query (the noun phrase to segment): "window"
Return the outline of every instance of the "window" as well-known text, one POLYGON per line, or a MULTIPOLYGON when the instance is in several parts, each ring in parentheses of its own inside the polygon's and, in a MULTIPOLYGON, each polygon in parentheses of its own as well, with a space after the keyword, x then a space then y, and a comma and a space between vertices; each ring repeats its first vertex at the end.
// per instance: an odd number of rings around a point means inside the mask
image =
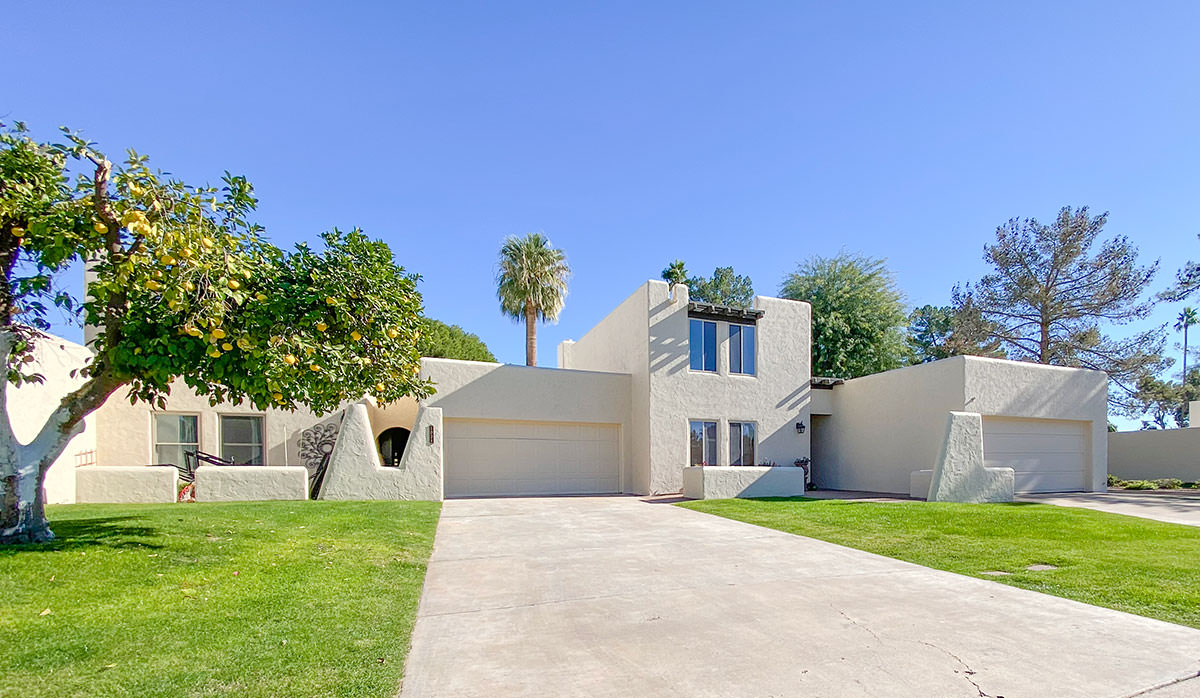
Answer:
POLYGON ((689 428, 690 454, 689 465, 715 465, 717 428, 716 422, 708 421, 689 421, 689 428))
POLYGON ((185 453, 194 453, 199 449, 198 430, 198 416, 182 414, 153 414, 154 442, 154 464, 167 464, 181 466, 185 464, 185 453))
POLYGON ((746 325, 730 324, 730 372, 737 374, 754 375, 756 368, 755 325, 746 325))
POLYGON ((221 458, 238 464, 261 465, 263 461, 262 416, 234 416, 222 415, 220 419, 221 458))
POLYGON ((730 422, 730 465, 755 465, 756 428, 754 424, 749 422, 730 422))
POLYGON ((695 319, 690 319, 689 343, 690 361, 690 368, 695 371, 716 372, 716 322, 695 319))

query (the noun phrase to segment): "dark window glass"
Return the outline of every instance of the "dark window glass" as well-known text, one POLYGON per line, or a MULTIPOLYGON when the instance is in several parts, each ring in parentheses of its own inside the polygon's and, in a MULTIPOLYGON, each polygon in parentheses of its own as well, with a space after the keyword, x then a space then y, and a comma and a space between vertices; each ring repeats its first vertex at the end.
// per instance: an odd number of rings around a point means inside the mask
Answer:
POLYGON ((716 432, 717 426, 716 422, 696 421, 689 421, 689 465, 715 465, 716 439, 716 432))
POLYGON ((261 416, 239 416, 222 416, 220 425, 221 443, 220 458, 242 464, 262 465, 263 460, 262 421, 261 416))
POLYGON ((742 325, 730 324, 730 373, 751 375, 755 374, 755 326, 742 325))
POLYGON ((753 423, 730 422, 730 465, 755 465, 756 428, 753 423))
POLYGON ((698 371, 716 372, 716 322, 691 319, 689 323, 689 351, 690 369, 698 371))

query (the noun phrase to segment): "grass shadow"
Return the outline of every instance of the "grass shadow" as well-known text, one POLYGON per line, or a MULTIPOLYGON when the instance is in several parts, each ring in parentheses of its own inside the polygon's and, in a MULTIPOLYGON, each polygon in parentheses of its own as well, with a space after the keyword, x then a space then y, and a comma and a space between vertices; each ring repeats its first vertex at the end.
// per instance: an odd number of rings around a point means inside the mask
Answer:
POLYGON ((159 549, 163 546, 147 541, 159 535, 159 530, 149 526, 133 524, 137 519, 132 516, 109 516, 92 518, 51 521, 51 528, 56 538, 50 542, 0 546, 0 558, 8 557, 25 552, 48 552, 69 551, 100 547, 115 549, 159 549))

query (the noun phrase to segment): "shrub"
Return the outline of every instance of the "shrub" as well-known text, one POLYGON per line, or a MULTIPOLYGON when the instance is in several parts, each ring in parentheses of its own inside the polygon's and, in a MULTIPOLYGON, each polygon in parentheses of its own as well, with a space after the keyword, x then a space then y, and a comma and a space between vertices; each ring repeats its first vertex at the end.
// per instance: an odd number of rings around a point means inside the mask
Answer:
POLYGON ((1182 487, 1183 483, 1182 479, 1172 478, 1161 478, 1153 481, 1158 489, 1178 489, 1182 487))
POLYGON ((1107 486, 1112 487, 1120 486, 1122 482, 1118 477, 1110 473, 1107 477, 1107 486))
POLYGON ((1123 483, 1124 488, 1130 490, 1153 490, 1159 488, 1155 482, 1144 480, 1133 480, 1131 481, 1127 481, 1123 483))

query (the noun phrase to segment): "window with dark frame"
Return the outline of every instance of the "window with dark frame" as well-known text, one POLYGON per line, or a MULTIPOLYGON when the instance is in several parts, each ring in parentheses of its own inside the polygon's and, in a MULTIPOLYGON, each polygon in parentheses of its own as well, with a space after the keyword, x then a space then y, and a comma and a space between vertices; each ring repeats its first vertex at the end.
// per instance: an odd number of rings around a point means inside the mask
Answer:
POLYGON ((694 420, 689 422, 689 434, 690 450, 689 465, 715 465, 715 458, 717 446, 717 422, 711 421, 694 420))
POLYGON ((246 415, 221 415, 220 420, 220 458, 240 464, 263 465, 263 420, 262 416, 246 415))
POLYGON ((691 318, 689 322, 689 344, 690 366, 692 371, 716 372, 717 368, 716 322, 691 318))
POLYGON ((755 466, 756 436, 756 428, 754 423, 748 422, 729 422, 730 432, 730 465, 755 466))
POLYGON ((729 327, 730 347, 730 374, 756 375, 756 328, 752 325, 743 325, 730 323, 729 327))

